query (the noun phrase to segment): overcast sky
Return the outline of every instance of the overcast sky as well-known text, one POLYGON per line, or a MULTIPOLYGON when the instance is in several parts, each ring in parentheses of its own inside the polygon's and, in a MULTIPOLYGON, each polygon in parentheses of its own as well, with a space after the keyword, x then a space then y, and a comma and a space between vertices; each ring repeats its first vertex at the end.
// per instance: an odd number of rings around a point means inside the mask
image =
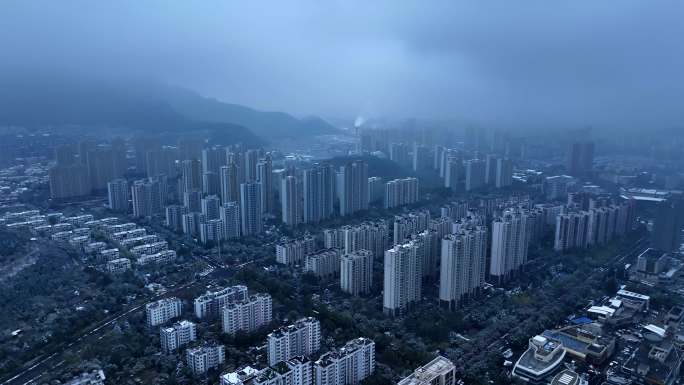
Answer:
POLYGON ((0 69, 7 74, 18 69, 65 68, 86 73, 134 75, 185 86, 210 97, 263 109, 341 117, 367 116, 416 117, 443 119, 462 117, 499 125, 640 127, 644 128, 679 125, 684 121, 684 21, 684 2, 651 0, 529 1, 298 1, 43 1, 0 1, 0 69))

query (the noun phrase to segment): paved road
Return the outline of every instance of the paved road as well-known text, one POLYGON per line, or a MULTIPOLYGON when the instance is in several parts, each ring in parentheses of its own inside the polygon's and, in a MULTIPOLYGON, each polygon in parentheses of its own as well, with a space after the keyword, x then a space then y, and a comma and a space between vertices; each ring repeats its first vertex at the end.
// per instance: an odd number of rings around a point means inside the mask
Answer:
POLYGON ((200 276, 191 282, 175 287, 170 287, 167 292, 146 299, 145 302, 132 305, 126 309, 102 321, 74 337, 70 342, 55 346, 50 349, 55 352, 34 358, 31 362, 18 373, 9 378, 2 379, 0 385, 27 385, 37 383, 43 375, 54 371, 63 364, 65 355, 74 350, 79 350, 88 344, 95 344, 112 325, 118 321, 129 317, 138 311, 142 311, 147 303, 155 301, 162 298, 174 296, 187 289, 193 287, 203 288, 216 277, 224 278, 245 267, 260 260, 254 260, 230 267, 217 261, 210 256, 202 255, 194 255, 204 261, 213 269, 211 274, 200 276))
POLYGON ((143 303, 132 305, 128 308, 98 323, 94 326, 82 332, 71 340, 70 342, 55 346, 50 350, 56 350, 55 352, 37 357, 31 361, 31 364, 20 372, 0 383, 2 385, 25 385, 35 383, 45 374, 50 372, 62 365, 65 354, 78 347, 86 343, 93 344, 97 342, 108 328, 121 319, 126 319, 136 312, 143 310, 146 304, 165 297, 169 297, 177 294, 193 286, 206 284, 203 279, 198 279, 192 282, 172 288, 163 294, 156 295, 148 299, 143 303))
MULTIPOLYGON (((10 378, 3 379, 0 385, 26 385, 35 383, 45 374, 61 366, 64 362, 63 357, 74 348, 86 344, 97 343, 97 340, 102 338, 103 333, 111 326, 118 321, 129 317, 137 311, 142 311, 147 303, 155 301, 159 299, 176 295, 185 290, 192 287, 204 287, 215 276, 224 276, 228 267, 206 256, 197 256, 209 264, 213 269, 212 274, 205 276, 200 276, 193 281, 176 287, 170 287, 167 292, 148 298, 144 302, 133 305, 115 315, 113 315, 82 332, 69 342, 50 348, 56 352, 34 358, 27 366, 10 378)), ((250 261, 236 266, 231 270, 236 271, 254 262, 250 261)))
MULTIPOLYGON (((64 362, 65 355, 74 349, 80 350, 79 346, 97 343, 109 326, 122 319, 130 317, 134 313, 143 309, 146 304, 164 297, 173 296, 188 288, 198 285, 204 286, 214 273, 226 270, 227 266, 218 262, 210 256, 196 256, 208 263, 216 271, 207 277, 200 277, 194 281, 174 288, 163 294, 149 298, 146 302, 134 305, 119 313, 103 321, 83 332, 68 343, 54 347, 55 352, 37 357, 18 373, 7 379, 3 379, 0 385, 27 385, 37 383, 43 375, 57 370, 64 362)), ((644 238, 636 242, 629 252, 616 255, 608 265, 612 265, 631 260, 647 247, 644 238)), ((238 270, 254 262, 250 261, 233 267, 233 271, 238 270)), ((503 336, 490 343, 490 348, 503 341, 503 336)))

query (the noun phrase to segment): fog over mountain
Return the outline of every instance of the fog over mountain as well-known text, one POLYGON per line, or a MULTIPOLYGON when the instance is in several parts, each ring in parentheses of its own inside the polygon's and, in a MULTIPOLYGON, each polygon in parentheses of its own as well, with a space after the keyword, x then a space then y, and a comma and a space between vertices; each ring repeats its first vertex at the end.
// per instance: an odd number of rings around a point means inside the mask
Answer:
POLYGON ((684 96, 684 46, 680 40, 684 33, 684 3, 677 1, 472 2, 354 1, 237 2, 75 1, 4 1, 0 6, 0 70, 4 78, 66 73, 111 79, 141 79, 181 86, 210 97, 263 110, 282 111, 302 116, 316 115, 325 117, 388 116, 397 118, 468 119, 490 126, 567 128, 590 125, 601 129, 645 129, 680 126, 684 119, 684 110, 679 106, 684 96))

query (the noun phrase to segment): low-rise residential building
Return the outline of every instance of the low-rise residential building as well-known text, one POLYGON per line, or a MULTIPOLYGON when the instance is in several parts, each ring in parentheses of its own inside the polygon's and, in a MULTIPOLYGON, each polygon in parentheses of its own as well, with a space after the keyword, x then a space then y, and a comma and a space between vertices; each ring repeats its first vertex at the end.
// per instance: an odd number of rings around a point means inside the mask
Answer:
POLYGON ((111 249, 107 249, 100 251, 99 255, 100 257, 99 259, 104 262, 120 258, 120 254, 119 249, 115 248, 111 249))
POLYGON ((257 369, 250 366, 245 366, 235 371, 222 374, 219 378, 220 378, 220 385, 241 385, 250 384, 254 378, 260 371, 257 369))
POLYGON ((272 319, 272 300, 270 294, 260 293, 251 296, 245 300, 231 303, 223 307, 222 313, 223 319, 223 332, 230 334, 234 334, 239 331, 252 332, 270 323, 272 319))
POLYGON ((136 265, 159 264, 165 264, 172 261, 176 259, 177 255, 174 250, 164 250, 156 253, 140 255, 136 260, 136 265))
POLYGON ((213 291, 209 291, 194 299, 194 308, 195 314, 198 319, 210 318, 214 318, 218 317, 220 310, 226 305, 230 303, 247 299, 248 295, 248 287, 241 285, 236 285, 213 291))
POLYGON ((342 385, 357 384, 372 374, 375 368, 375 345, 373 341, 367 338, 362 337, 349 341, 344 347, 323 354, 314 364, 314 371, 315 385, 342 385))
POLYGON ((115 274, 121 273, 130 269, 131 267, 131 261, 126 258, 120 258, 112 260, 106 262, 106 268, 107 272, 115 274))
POLYGON ((220 376, 220 385, 311 385, 313 382, 313 374, 311 361, 305 357, 294 357, 286 361, 282 361, 260 370, 248 366, 234 372, 226 373, 220 376))
POLYGON ((168 298, 164 298, 154 302, 148 303, 146 306, 147 325, 151 327, 161 325, 172 319, 180 316, 182 309, 182 301, 176 297, 170 297, 168 298))
POLYGON ((320 349, 321 338, 320 323, 318 320, 312 317, 308 317, 301 319, 290 325, 279 328, 267 336, 267 345, 268 349, 267 353, 269 365, 274 365, 279 362, 288 360, 296 356, 309 356, 316 352, 320 349))
POLYGON ((162 351, 167 354, 175 351, 181 347, 188 345, 191 342, 196 340, 196 324, 190 321, 183 320, 173 324, 171 327, 162 327, 160 330, 160 339, 162 351))
POLYGON ((327 249, 329 250, 322 251, 313 255, 310 255, 305 258, 304 271, 312 273, 318 277, 330 277, 338 274, 340 270, 340 249, 327 249))
POLYGON ((215 369, 221 366, 225 360, 225 348, 223 345, 213 344, 208 344, 187 349, 186 358, 187 364, 194 376, 206 373, 211 369, 215 369))
POLYGON ((275 364, 259 371, 252 381, 252 385, 311 385, 313 380, 312 367, 312 363, 308 358, 302 357, 293 357, 292 359, 275 364))
POLYGON ((372 286, 373 254, 368 250, 358 250, 341 257, 340 266, 340 284, 342 291, 346 292, 355 296, 366 294, 370 292, 372 286))
POLYGON ((154 254, 168 249, 168 243, 165 241, 158 242, 153 243, 136 246, 129 250, 131 254, 137 257, 148 254, 154 254))
POLYGON ((276 245, 276 261, 281 264, 292 265, 303 263, 305 257, 313 253, 316 249, 316 245, 315 238, 307 234, 303 238, 295 239, 285 239, 276 245))
POLYGON ((104 242, 92 242, 84 246, 84 251, 89 254, 93 254, 98 253, 107 248, 107 244, 104 242))

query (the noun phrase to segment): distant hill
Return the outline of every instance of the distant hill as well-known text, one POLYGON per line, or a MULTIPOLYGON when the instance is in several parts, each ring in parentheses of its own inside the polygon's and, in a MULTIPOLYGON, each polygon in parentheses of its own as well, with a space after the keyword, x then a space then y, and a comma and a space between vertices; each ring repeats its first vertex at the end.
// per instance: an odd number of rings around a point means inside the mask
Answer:
POLYGON ((235 104, 226 103, 210 98, 203 97, 187 89, 167 87, 160 96, 179 112, 188 117, 204 121, 223 123, 227 122, 245 126, 261 137, 274 139, 281 138, 293 138, 336 133, 338 129, 317 116, 300 119, 294 117, 286 113, 261 111, 235 104))
POLYGON ((32 127, 49 125, 56 126, 67 125, 90 126, 95 130, 99 128, 122 128, 142 131, 147 134, 202 132, 229 132, 234 142, 241 142, 251 145, 261 145, 264 141, 246 128, 237 124, 209 122, 189 118, 177 112, 169 103, 140 91, 134 87, 124 85, 69 78, 25 78, 23 79, 0 80, 0 125, 18 125, 32 127))
POLYGON ((50 125, 85 125, 128 128, 152 133, 221 130, 221 136, 229 136, 234 141, 252 145, 279 138, 290 137, 294 138, 312 135, 335 132, 335 128, 319 118, 299 119, 282 112, 264 112, 203 97, 193 92, 180 88, 141 82, 108 82, 88 80, 77 77, 37 77, 0 78, 0 125, 20 125, 27 126, 50 125))

